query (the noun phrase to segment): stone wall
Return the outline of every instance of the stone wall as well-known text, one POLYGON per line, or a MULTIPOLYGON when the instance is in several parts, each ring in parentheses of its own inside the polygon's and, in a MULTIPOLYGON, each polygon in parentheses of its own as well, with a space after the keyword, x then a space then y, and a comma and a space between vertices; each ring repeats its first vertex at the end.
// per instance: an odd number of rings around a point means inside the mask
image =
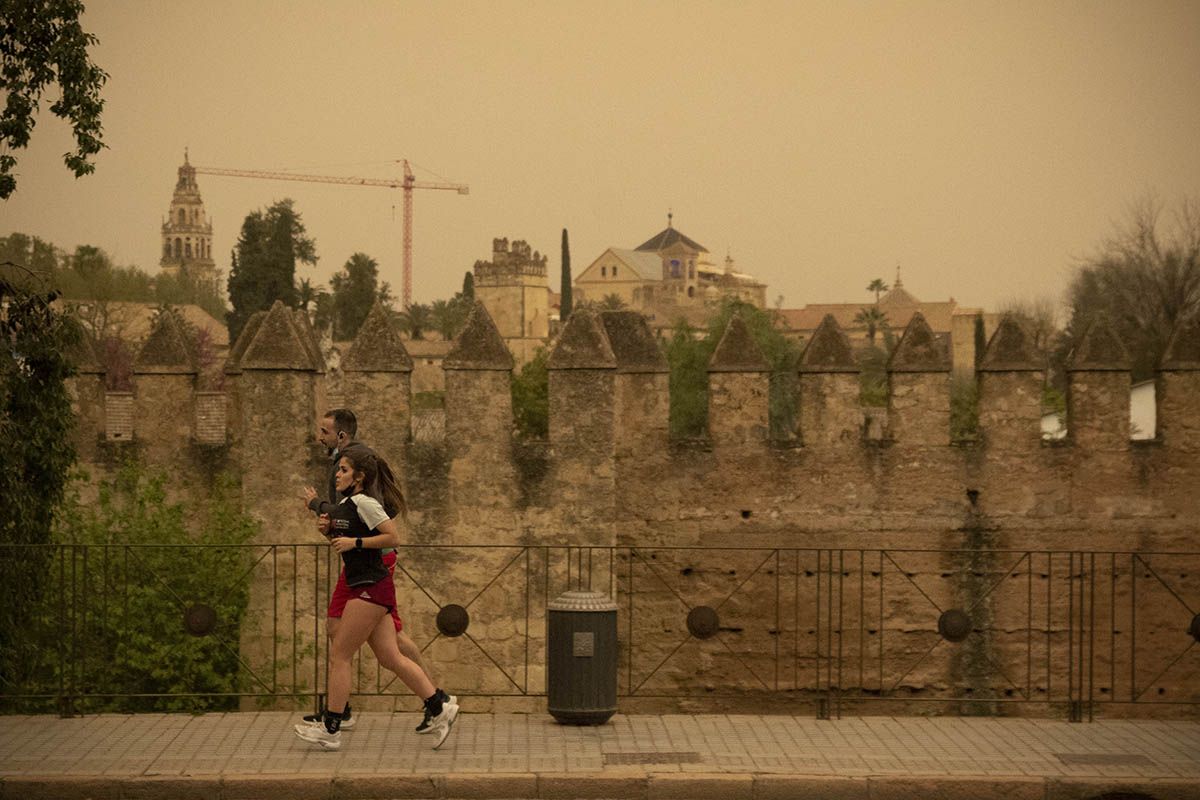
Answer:
MULTIPOLYGON (((651 695, 771 689, 809 700, 836 683, 848 702, 885 693, 910 701, 963 699, 964 686, 988 686, 981 709, 1018 697, 1057 703, 1084 677, 1062 653, 1082 631, 1106 633, 1087 675, 1098 696, 1200 701, 1200 664, 1189 654, 1173 665, 1158 657, 1188 646, 1189 607, 1200 608, 1200 562, 1166 551, 1200 551, 1200 329, 1192 327, 1173 343, 1160 376, 1159 439, 1135 445, 1128 440, 1128 359, 1103 319, 1088 331, 1070 366, 1069 439, 1045 444, 1039 434, 1041 372, 1025 330, 1008 320, 998 327, 979 365, 979 439, 951 443, 948 414, 949 355, 919 316, 907 327, 890 364, 892 395, 883 439, 867 438, 849 346, 831 319, 821 325, 801 358, 798 403, 801 444, 768 440, 765 362, 736 316, 711 362, 708 438, 673 442, 667 435, 668 384, 665 363, 642 317, 627 312, 573 315, 550 358, 550 441, 514 442, 508 386, 513 360, 484 307, 479 304, 446 359, 446 440, 416 444, 407 438, 410 363, 382 313, 360 334, 358 371, 347 369, 345 404, 358 411, 364 436, 391 456, 411 499, 408 541, 461 549, 402 553, 407 572, 396 577, 408 624, 447 686, 487 694, 518 694, 507 671, 540 692, 544 594, 579 578, 586 555, 595 584, 616 591, 622 612, 622 690, 651 695), (468 606, 471 638, 438 636, 433 615, 449 602, 468 606), (966 609, 974 632, 958 647, 939 638, 938 621, 950 609, 966 609), (718 609, 720 625, 712 640, 690 634, 688 612, 702 605, 718 609), (1083 607, 1101 623, 1073 620, 1083 607)), ((229 460, 242 472, 245 507, 265 522, 264 541, 313 543, 315 535, 296 498, 304 483, 322 486, 327 463, 311 438, 324 376, 294 318, 280 306, 248 326, 231 359, 229 460)), ((189 457, 178 429, 186 414, 162 428, 139 428, 137 437, 166 436, 172 446, 145 441, 145 456, 172 464, 189 457)), ((184 402, 181 388, 155 388, 163 376, 142 370, 136 376, 139 398, 163 397, 169 408, 140 407, 143 417, 170 417, 184 402)), ((320 575, 299 564, 300 593, 320 593, 320 575)), ((718 707, 719 700, 659 699, 675 708, 718 707)), ((265 642, 246 640, 247 659, 265 658, 265 642)), ((81 409, 81 427, 104 418, 81 409)), ((274 601, 256 590, 256 608, 274 601)))

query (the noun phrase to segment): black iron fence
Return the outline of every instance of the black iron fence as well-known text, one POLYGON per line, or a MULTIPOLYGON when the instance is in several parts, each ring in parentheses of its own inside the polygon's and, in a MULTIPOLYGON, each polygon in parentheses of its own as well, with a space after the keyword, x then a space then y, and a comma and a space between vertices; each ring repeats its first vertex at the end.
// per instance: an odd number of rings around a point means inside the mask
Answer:
MULTIPOLYGON (((401 547, 395 579, 406 630, 443 683, 463 695, 536 699, 545 695, 545 605, 568 588, 589 588, 612 595, 619 607, 619 693, 626 708, 653 701, 691 708, 752 707, 829 717, 857 713, 1033 714, 1082 720, 1149 706, 1159 710, 1200 705, 1200 560, 1198 552, 1096 552, 1062 551, 420 545, 401 547)), ((328 651, 324 627, 325 605, 340 563, 321 545, 167 546, 117 545, 0 546, 0 708, 8 713, 220 709, 317 705, 324 690, 328 651)), ((357 664, 355 695, 404 697, 406 690, 364 653, 357 664)))

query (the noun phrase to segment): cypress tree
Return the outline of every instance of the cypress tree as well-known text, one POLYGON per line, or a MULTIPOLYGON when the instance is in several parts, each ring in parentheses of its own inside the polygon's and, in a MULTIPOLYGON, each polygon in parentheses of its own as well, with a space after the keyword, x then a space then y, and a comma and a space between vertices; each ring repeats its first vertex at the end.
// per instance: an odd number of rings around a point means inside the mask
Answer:
POLYGON ((462 298, 469 307, 474 303, 475 295, 473 273, 468 270, 464 275, 462 290, 462 298))
POLYGON ((568 232, 565 227, 562 232, 561 279, 560 321, 564 324, 568 319, 572 310, 572 291, 568 232))

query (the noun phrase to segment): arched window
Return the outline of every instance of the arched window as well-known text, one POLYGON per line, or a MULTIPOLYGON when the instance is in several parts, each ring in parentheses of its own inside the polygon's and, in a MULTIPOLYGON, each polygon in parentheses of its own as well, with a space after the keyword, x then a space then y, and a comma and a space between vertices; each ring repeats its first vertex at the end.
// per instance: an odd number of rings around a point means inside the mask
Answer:
POLYGON ((602 265, 601 272, 602 277, 606 277, 607 275, 607 269, 604 265, 603 267, 602 265))
POLYGON ((181 208, 178 212, 178 224, 186 224, 186 211, 181 208))
POLYGON ((694 280, 695 278, 695 269, 694 262, 689 261, 688 270, 688 278, 694 280))
POLYGON ((670 262, 670 273, 672 278, 677 278, 681 277, 681 266, 679 261, 673 258, 670 262))
POLYGON ((186 258, 192 258, 192 245, 190 239, 185 241, 185 248, 184 252, 186 258))
POLYGON ((177 237, 174 241, 174 256, 177 260, 182 257, 182 240, 177 237))
POLYGON ((618 271, 617 273, 618 268, 615 264, 612 269, 612 275, 614 278, 617 277, 618 271))
POLYGON ((687 289, 687 294, 689 298, 695 297, 694 296, 694 288, 696 287, 690 286, 687 289))

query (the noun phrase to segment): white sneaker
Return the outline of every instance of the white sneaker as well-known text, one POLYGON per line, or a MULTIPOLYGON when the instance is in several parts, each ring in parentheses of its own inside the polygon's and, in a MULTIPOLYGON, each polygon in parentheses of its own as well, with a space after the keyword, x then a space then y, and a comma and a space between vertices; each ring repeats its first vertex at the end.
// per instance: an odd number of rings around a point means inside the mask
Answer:
POLYGON ((302 724, 295 725, 294 730, 297 736, 305 741, 316 744, 325 750, 338 750, 341 746, 341 732, 329 733, 323 725, 302 724))
POLYGON ((428 731, 436 738, 432 749, 438 750, 448 737, 458 714, 459 707, 456 703, 443 702, 443 712, 431 720, 428 731))
MULTIPOLYGON (((316 725, 323 727, 324 723, 322 714, 309 714, 302 718, 303 724, 316 725)), ((343 719, 340 726, 340 730, 349 730, 353 729, 356 723, 357 717, 351 716, 343 719)))
MULTIPOLYGON (((419 734, 427 734, 432 732, 431 725, 432 719, 427 710, 422 721, 416 728, 415 732, 419 734)), ((457 697, 453 695, 446 695, 443 700, 443 704, 447 703, 457 705, 457 697)))

